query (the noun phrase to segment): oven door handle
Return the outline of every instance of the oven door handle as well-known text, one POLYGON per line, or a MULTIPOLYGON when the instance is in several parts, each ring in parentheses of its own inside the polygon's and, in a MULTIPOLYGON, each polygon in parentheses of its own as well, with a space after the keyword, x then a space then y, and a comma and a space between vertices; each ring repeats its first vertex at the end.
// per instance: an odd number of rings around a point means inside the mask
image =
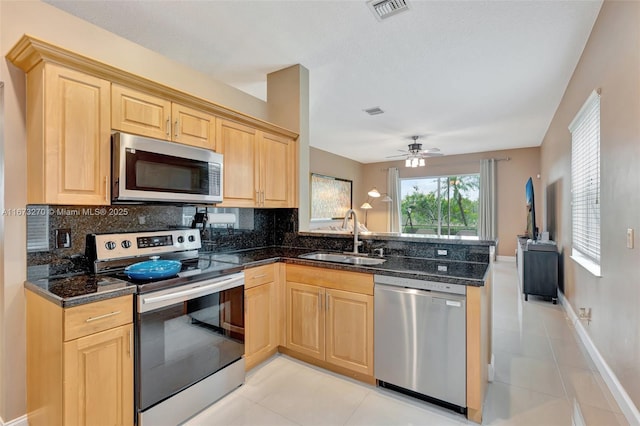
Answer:
MULTIPOLYGON (((238 282, 242 283, 244 280, 244 274, 236 277, 215 282, 211 284, 198 286, 185 290, 173 292, 156 296, 146 297, 141 297, 141 303, 144 305, 154 304, 176 300, 188 300, 190 296, 197 295, 202 296, 224 290, 231 288, 236 287, 238 282)), ((169 304, 171 303, 163 303, 163 305, 169 304)))

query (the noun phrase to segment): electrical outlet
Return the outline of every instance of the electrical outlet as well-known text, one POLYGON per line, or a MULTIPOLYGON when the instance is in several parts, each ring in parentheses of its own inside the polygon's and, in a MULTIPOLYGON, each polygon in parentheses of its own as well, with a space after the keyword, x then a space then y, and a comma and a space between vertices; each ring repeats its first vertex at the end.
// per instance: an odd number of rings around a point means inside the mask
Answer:
POLYGON ((591 308, 587 308, 581 307, 580 309, 579 307, 578 317, 581 321, 582 320, 586 321, 587 325, 590 323, 591 319, 591 308))
POLYGON ((627 248, 632 249, 634 248, 634 230, 633 228, 629 228, 627 229, 626 238, 627 236, 626 244, 627 248))
POLYGON ((55 247, 59 249, 60 248, 71 248, 71 232, 69 228, 65 228, 61 229, 55 229, 55 247))

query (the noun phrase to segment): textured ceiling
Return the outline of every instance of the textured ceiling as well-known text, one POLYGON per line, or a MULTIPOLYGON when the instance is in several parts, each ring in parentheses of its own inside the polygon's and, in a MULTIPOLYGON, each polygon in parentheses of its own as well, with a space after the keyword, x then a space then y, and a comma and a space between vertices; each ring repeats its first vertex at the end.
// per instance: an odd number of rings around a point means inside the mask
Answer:
POLYGON ((384 161, 400 149, 406 149, 412 135, 421 135, 424 147, 437 147, 446 155, 535 146, 540 144, 584 47, 601 6, 601 1, 408 1, 410 10, 383 21, 376 20, 365 1, 86 1, 49 0, 47 2, 132 41, 262 99, 266 98, 266 74, 298 63, 310 70, 310 144, 315 147, 365 163, 384 161), (378 106, 386 113, 370 117, 362 109, 378 106))

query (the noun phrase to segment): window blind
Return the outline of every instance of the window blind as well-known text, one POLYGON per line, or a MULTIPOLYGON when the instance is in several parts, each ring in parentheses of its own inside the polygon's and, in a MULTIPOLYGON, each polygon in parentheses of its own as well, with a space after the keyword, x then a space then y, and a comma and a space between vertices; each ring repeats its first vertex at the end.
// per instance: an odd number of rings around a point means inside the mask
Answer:
POLYGON ((572 137, 571 154, 572 223, 573 236, 572 240, 573 250, 599 266, 601 254, 600 237, 600 94, 594 90, 569 126, 572 137))

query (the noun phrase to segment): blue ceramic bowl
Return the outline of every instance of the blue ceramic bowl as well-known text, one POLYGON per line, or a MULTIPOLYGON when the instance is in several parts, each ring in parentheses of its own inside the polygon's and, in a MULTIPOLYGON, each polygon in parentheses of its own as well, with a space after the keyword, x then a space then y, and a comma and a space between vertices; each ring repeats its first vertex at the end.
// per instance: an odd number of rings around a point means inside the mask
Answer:
POLYGON ((179 261, 173 260, 166 260, 152 259, 152 260, 136 263, 126 267, 124 271, 129 278, 140 280, 161 279, 175 276, 180 270, 182 265, 179 261))

